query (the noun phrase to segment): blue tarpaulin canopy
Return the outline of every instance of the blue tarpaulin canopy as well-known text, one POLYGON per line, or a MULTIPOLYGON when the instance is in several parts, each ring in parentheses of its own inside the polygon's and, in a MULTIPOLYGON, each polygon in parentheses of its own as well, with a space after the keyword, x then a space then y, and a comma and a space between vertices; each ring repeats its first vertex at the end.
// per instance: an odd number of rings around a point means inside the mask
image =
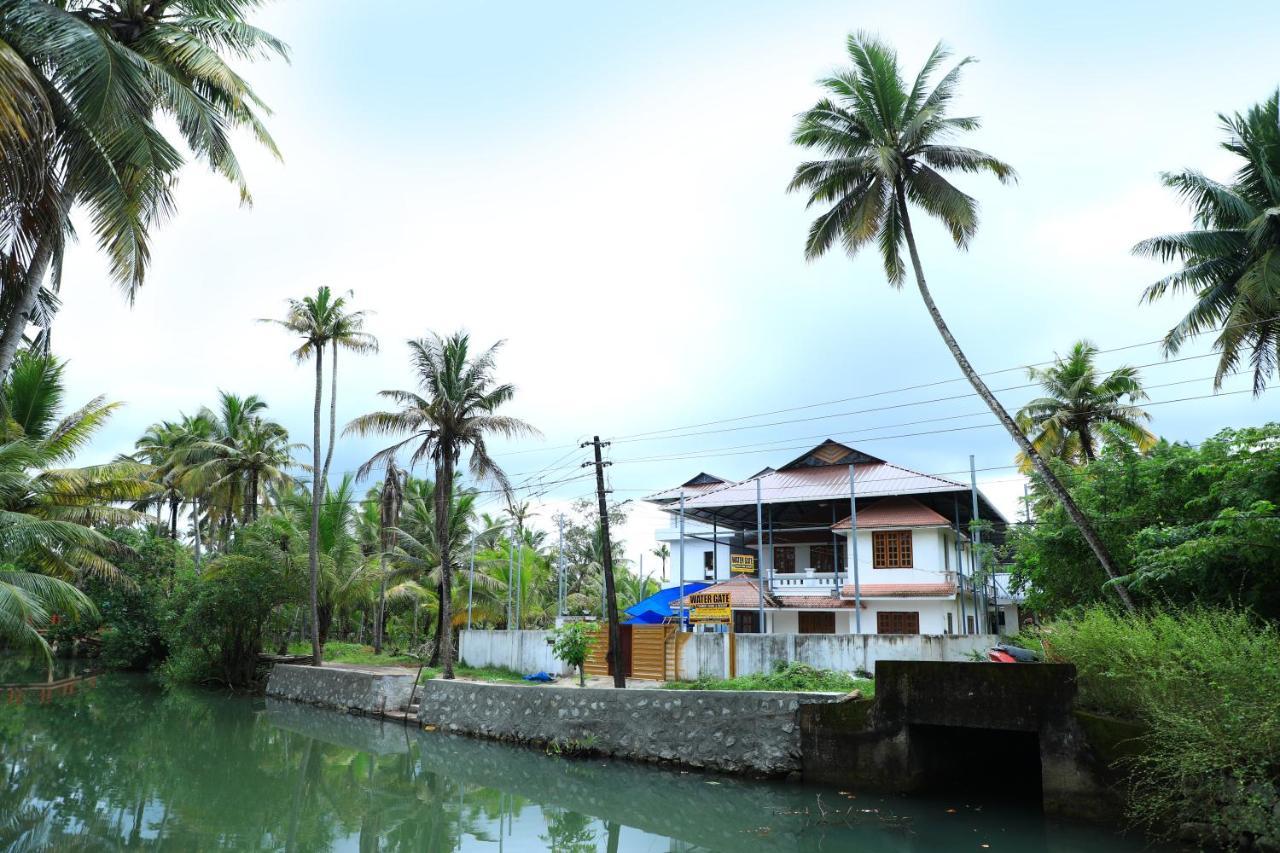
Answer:
MULTIPOLYGON (((625 620, 622 624, 659 624, 675 615, 670 604, 680 597, 680 586, 675 586, 662 590, 623 611, 632 618, 625 620)), ((684 588, 686 596, 712 585, 704 582, 686 582, 684 588)))

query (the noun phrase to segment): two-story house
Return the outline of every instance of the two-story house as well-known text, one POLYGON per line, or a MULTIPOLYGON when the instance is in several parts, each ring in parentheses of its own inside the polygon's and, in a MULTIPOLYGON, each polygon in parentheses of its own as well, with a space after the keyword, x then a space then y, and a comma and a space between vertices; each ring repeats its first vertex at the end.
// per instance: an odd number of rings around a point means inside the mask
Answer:
MULTIPOLYGON (((975 492, 964 483, 903 468, 829 439, 777 469, 767 468, 739 482, 703 473, 679 486, 646 498, 671 515, 671 524, 656 535, 671 546, 672 586, 683 580, 716 582, 697 594, 702 601, 709 593, 728 594, 735 632, 949 634, 1014 632, 1018 625, 1018 601, 1008 591, 1007 577, 985 571, 975 584, 975 549, 969 535, 975 492), (852 554, 857 547, 856 574, 852 554)), ((998 542, 1006 521, 980 491, 976 495, 979 518, 991 523, 985 536, 998 542)))

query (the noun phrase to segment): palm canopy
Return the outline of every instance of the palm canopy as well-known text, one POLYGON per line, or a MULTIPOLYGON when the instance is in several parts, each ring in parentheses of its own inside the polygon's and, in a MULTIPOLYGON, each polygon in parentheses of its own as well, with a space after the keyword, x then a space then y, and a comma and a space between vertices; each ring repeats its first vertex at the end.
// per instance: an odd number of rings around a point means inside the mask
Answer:
POLYGON ((503 342, 471 357, 469 336, 461 331, 446 338, 436 334, 409 342, 412 362, 418 377, 419 391, 383 390, 379 395, 400 405, 399 410, 368 413, 353 420, 344 432, 365 435, 409 435, 375 455, 359 469, 359 476, 365 476, 375 465, 387 461, 410 445, 416 445, 409 457, 410 467, 429 459, 437 465, 447 459, 451 470, 458 462, 464 449, 469 451, 469 470, 475 481, 491 480, 509 495, 510 481, 488 453, 487 440, 490 436, 513 437, 538 434, 535 428, 516 418, 497 413, 514 396, 514 385, 496 382, 493 376, 496 354, 503 342))
MULTIPOLYGON (((1058 357, 1050 367, 1028 369, 1029 377, 1042 386, 1045 396, 1034 399, 1020 409, 1017 416, 1018 424, 1027 433, 1037 453, 1076 464, 1092 461, 1106 438, 1119 438, 1144 451, 1156 445, 1156 437, 1142 425, 1151 416, 1134 404, 1147 399, 1137 369, 1130 367, 1120 367, 1103 376, 1094 364, 1098 350, 1094 344, 1083 340, 1076 343, 1066 358, 1058 357)), ((1030 461, 1023 454, 1018 460, 1024 471, 1030 471, 1030 461)))
POLYGON ((974 60, 966 57, 931 86, 931 78, 951 54, 941 43, 935 47, 909 88, 903 80, 894 49, 865 32, 849 35, 846 48, 853 65, 819 81, 829 94, 800 116, 792 137, 795 144, 820 151, 827 158, 799 164, 788 190, 809 192, 808 205, 828 208, 810 226, 805 255, 812 260, 826 253, 837 240, 851 257, 873 240, 877 243, 890 284, 900 286, 907 272, 901 254, 906 237, 906 203, 914 204, 944 224, 958 247, 965 247, 978 226, 977 201, 947 181, 944 172, 991 173, 1004 183, 1015 179, 1014 169, 987 153, 951 143, 956 135, 979 128, 978 118, 948 115, 963 67, 974 60))
POLYGON ((299 363, 308 359, 319 350, 331 345, 357 352, 368 352, 377 350, 377 339, 362 329, 368 312, 349 310, 348 303, 351 293, 336 296, 328 286, 320 286, 315 296, 288 300, 285 319, 264 318, 259 321, 277 325, 301 338, 301 343, 292 355, 299 363))
POLYGON ((1242 115, 1219 116, 1227 137, 1221 147, 1243 161, 1230 183, 1222 184, 1193 169, 1163 174, 1163 183, 1177 192, 1193 209, 1195 230, 1152 237, 1134 247, 1135 254, 1180 263, 1182 268, 1149 286, 1142 295, 1145 302, 1184 292, 1193 294, 1196 300, 1184 318, 1164 337, 1165 353, 1177 353, 1188 337, 1219 329, 1214 346, 1221 352, 1213 387, 1220 388, 1225 378, 1247 363, 1253 374, 1253 391, 1259 395, 1280 366, 1280 90, 1242 115))
POLYGON ((57 291, 66 241, 72 234, 71 211, 82 207, 99 247, 109 258, 111 275, 132 301, 150 263, 150 230, 174 212, 174 187, 185 157, 180 145, 238 187, 243 202, 251 201, 247 184, 232 144, 232 134, 241 129, 279 156, 259 116, 270 111, 228 62, 288 53, 284 43, 248 23, 245 16, 262 0, 128 0, 5 0, 0 7, 0 140, 6 141, 0 159, 0 272, 9 298, 3 303, 5 331, 0 341, 0 373, 6 372, 47 272, 57 291), (181 143, 170 138, 169 129, 174 128, 181 143))

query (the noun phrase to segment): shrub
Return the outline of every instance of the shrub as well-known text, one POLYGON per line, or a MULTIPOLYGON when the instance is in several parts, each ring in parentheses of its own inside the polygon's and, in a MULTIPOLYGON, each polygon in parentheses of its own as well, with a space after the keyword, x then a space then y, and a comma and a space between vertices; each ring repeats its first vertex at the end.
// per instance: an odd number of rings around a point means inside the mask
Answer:
POLYGON ((872 682, 858 679, 848 673, 817 668, 798 662, 788 662, 779 660, 774 663, 772 672, 741 676, 729 679, 718 679, 704 678, 689 682, 672 682, 664 686, 673 689, 685 689, 798 692, 837 692, 846 693, 859 688, 866 696, 871 694, 873 687, 872 682))
POLYGON ((596 639, 596 627, 583 622, 572 622, 551 630, 552 651, 555 657, 578 670, 580 686, 585 686, 585 677, 584 664, 596 639))
POLYGON ((1163 836, 1185 823, 1211 831, 1219 844, 1237 845, 1243 838, 1280 837, 1280 632, 1272 625, 1259 622, 1241 612, 1208 609, 1162 612, 1134 618, 1097 606, 1041 629, 1040 638, 1049 660, 1069 661, 1078 667, 1080 704, 1095 710, 1140 721, 1148 730, 1131 765, 1130 814, 1163 836))

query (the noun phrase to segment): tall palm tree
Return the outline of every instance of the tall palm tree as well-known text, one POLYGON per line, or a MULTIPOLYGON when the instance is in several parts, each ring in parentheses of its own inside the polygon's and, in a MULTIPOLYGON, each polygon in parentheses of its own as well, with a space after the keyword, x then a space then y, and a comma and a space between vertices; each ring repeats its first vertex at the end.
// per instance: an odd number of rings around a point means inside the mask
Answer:
POLYGON ((405 473, 398 468, 393 458, 387 461, 385 476, 378 498, 379 551, 378 556, 380 567, 379 597, 374 642, 375 653, 381 655, 385 618, 387 579, 386 555, 394 548, 401 509, 404 499, 404 485, 405 473))
POLYGON ((410 457, 410 466, 429 458, 435 469, 436 522, 441 571, 440 619, 444 629, 437 635, 437 650, 447 678, 453 678, 453 649, 450 606, 452 587, 452 537, 448 522, 448 501, 453 493, 455 471, 463 453, 468 452, 470 473, 476 481, 493 481, 507 497, 512 493, 508 478, 488 453, 487 440, 490 436, 509 437, 536 434, 537 430, 520 420, 497 412, 514 397, 514 385, 497 383, 493 375, 496 354, 501 342, 473 356, 468 335, 459 331, 445 339, 437 334, 408 342, 418 381, 419 391, 385 390, 380 395, 400 405, 399 410, 374 412, 353 420, 345 430, 362 435, 409 435, 376 454, 361 469, 361 477, 375 464, 391 458, 408 445, 417 444, 410 457))
POLYGON ((1163 183, 1177 192, 1194 210, 1195 230, 1159 236, 1140 242, 1134 249, 1135 254, 1183 264, 1181 269, 1147 287, 1142 300, 1152 302, 1167 295, 1189 292, 1196 297, 1191 310, 1164 338, 1165 355, 1176 354, 1188 337, 1220 328, 1214 345, 1220 352, 1214 383, 1215 390, 1246 361, 1252 367, 1254 395, 1261 393, 1280 365, 1280 89, 1264 102, 1234 116, 1218 115, 1227 136, 1221 147, 1243 161, 1229 185, 1219 183, 1194 170, 1163 174, 1163 183))
POLYGON ((667 562, 671 555, 669 546, 665 543, 651 550, 652 554, 660 559, 661 563, 661 576, 665 581, 667 574, 666 568, 667 562))
MULTIPOLYGON (((917 287, 934 324, 966 378, 1009 433, 1047 487, 1063 505, 1112 581, 1118 577, 1111 554, 1088 520, 1012 418, 971 365, 946 324, 926 283, 910 215, 912 205, 941 221, 958 248, 966 248, 978 225, 977 202, 951 184, 943 172, 990 173, 1003 183, 1017 179, 1013 168, 987 153, 951 143, 952 137, 980 126, 978 118, 948 115, 963 67, 973 60, 965 58, 930 88, 930 79, 950 54, 942 45, 937 45, 908 89, 901 75, 895 50, 874 37, 858 32, 847 37, 847 50, 853 65, 820 82, 829 94, 800 116, 792 140, 801 147, 817 149, 828 157, 798 165, 788 189, 809 192, 808 204, 828 208, 811 224, 805 252, 810 260, 825 254, 837 240, 851 257, 870 242, 876 241, 890 285, 900 288, 907 272, 901 250, 906 245, 917 287)), ((1123 585, 1112 583, 1118 596, 1131 611, 1133 604, 1123 585)))
POLYGON ((328 468, 336 427, 336 353, 339 346, 361 352, 376 349, 376 339, 361 330, 364 313, 347 311, 347 297, 334 295, 328 286, 321 286, 314 297, 309 296, 299 300, 289 300, 285 320, 265 319, 261 321, 279 325, 302 339, 302 343, 292 354, 299 363, 313 356, 315 360, 315 381, 312 453, 312 520, 309 538, 309 567, 311 574, 311 599, 313 666, 322 665, 322 650, 317 622, 319 570, 318 561, 318 530, 328 468), (323 465, 321 459, 321 417, 323 390, 323 359, 325 348, 334 347, 333 397, 330 414, 330 448, 323 465))
POLYGON ((5 298, 0 301, 0 377, 8 373, 29 322, 36 320, 47 328, 55 303, 43 289, 58 290, 65 242, 72 233, 71 212, 83 208, 99 245, 109 258, 111 275, 131 299, 143 281, 150 258, 150 230, 174 211, 174 187, 185 156, 164 131, 172 127, 192 154, 239 187, 243 203, 252 201, 230 140, 242 128, 279 156, 258 115, 267 108, 223 57, 245 59, 265 55, 288 55, 284 43, 247 22, 247 14, 261 0, 6 0, 0 7, 0 72, 5 88, 4 109, 0 109, 0 223, 0 280, 5 298))
POLYGON ((67 581, 41 574, 19 570, 10 565, 0 563, 0 641, 11 648, 39 652, 51 667, 52 654, 41 630, 51 624, 55 615, 76 619, 96 613, 95 607, 83 592, 67 581))
MULTIPOLYGON (((1018 425, 1031 439, 1032 446, 1043 456, 1059 458, 1073 465, 1093 461, 1106 435, 1122 437, 1140 450, 1149 450, 1158 439, 1141 424, 1151 416, 1135 404, 1147 398, 1137 370, 1131 367, 1120 367, 1105 376, 1099 375, 1095 362, 1098 347, 1083 340, 1076 343, 1066 358, 1056 358, 1054 364, 1046 368, 1029 368, 1029 377, 1040 384, 1047 395, 1028 402, 1017 414, 1018 425)), ((1030 461, 1020 453, 1019 462, 1025 472, 1030 472, 1030 461)))

